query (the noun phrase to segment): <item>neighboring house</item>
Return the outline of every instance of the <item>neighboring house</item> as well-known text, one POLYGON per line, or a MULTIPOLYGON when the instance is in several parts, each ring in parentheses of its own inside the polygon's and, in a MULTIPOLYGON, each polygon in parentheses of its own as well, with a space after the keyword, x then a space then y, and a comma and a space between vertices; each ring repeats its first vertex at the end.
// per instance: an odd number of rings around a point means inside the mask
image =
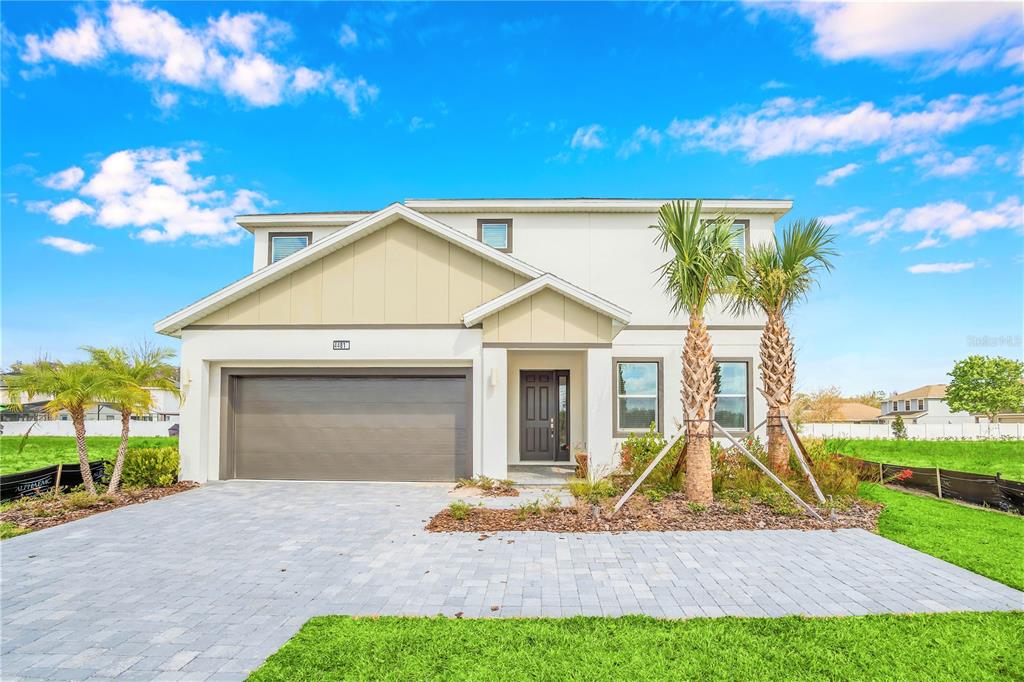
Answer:
POLYGON ((889 423, 899 415, 906 424, 951 424, 974 423, 977 419, 967 412, 951 412, 945 400, 946 384, 934 384, 924 386, 902 393, 894 394, 882 402, 880 420, 884 423, 889 423))
MULTIPOLYGON (((21 397, 21 410, 8 407, 12 401, 4 379, 0 377, 0 412, 0 421, 29 421, 70 420, 70 415, 63 410, 53 416, 45 410, 45 405, 53 398, 49 395, 39 394, 32 396, 31 400, 23 393, 21 397)), ((153 400, 153 408, 149 414, 132 416, 133 420, 146 421, 160 421, 177 420, 180 408, 178 398, 168 391, 149 387, 153 400)), ((106 402, 101 402, 86 410, 86 420, 120 420, 120 412, 115 406, 106 402)))
POLYGON ((857 402, 845 402, 840 404, 838 417, 830 421, 836 422, 851 423, 878 423, 881 412, 880 408, 857 402))
MULTIPOLYGON (((447 480, 479 474, 505 478, 510 465, 570 462, 577 451, 587 451, 595 471, 611 470, 620 439, 654 424, 658 430, 673 435, 681 425, 680 380, 686 317, 674 314, 656 272, 668 257, 653 241, 661 200, 581 199, 492 199, 484 200, 411 200, 376 211, 239 216, 238 223, 254 235, 253 273, 157 322, 156 331, 181 338, 181 476, 193 480, 242 478, 408 480, 447 480)), ((766 404, 752 386, 759 369, 758 346, 764 321, 759 315, 733 317, 719 304, 707 312, 711 338, 722 370, 717 421, 741 434, 765 419, 766 404)), ((791 201, 723 200, 703 203, 709 218, 723 210, 736 218, 739 245, 772 241, 775 222, 791 208, 791 201)))

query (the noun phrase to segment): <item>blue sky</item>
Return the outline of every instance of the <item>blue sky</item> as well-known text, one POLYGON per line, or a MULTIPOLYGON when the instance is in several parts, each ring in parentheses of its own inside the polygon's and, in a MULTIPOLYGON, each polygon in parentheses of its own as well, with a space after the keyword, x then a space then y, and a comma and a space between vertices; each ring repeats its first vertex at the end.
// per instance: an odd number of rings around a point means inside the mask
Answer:
POLYGON ((898 390, 941 381, 955 360, 975 352, 1020 357, 1024 310, 1024 247, 1021 197, 1024 180, 1024 29, 1019 3, 961 5, 525 4, 160 3, 112 4, 6 3, 2 4, 2 361, 76 357, 78 346, 120 344, 152 336, 153 321, 249 272, 252 245, 230 218, 240 212, 372 209, 409 197, 586 196, 791 198, 796 202, 790 217, 828 216, 840 234, 838 267, 794 316, 801 391, 837 383, 846 391, 898 390))

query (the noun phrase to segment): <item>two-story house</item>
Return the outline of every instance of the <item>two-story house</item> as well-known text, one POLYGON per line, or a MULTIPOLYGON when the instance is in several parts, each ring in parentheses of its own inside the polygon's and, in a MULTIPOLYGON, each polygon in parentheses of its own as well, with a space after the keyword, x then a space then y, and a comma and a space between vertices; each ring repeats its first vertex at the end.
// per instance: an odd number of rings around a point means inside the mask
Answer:
MULTIPOLYGON (((236 478, 261 479, 447 480, 479 474, 505 478, 509 465, 569 463, 576 451, 586 451, 597 470, 613 468, 617 441, 652 424, 671 435, 681 424, 680 378, 686 318, 673 313, 656 271, 669 258, 654 242, 658 210, 665 200, 609 199, 429 200, 398 202, 375 212, 306 213, 239 216, 236 221, 253 235, 253 273, 157 322, 156 331, 181 338, 181 449, 183 478, 201 481, 236 478)), ((764 321, 760 316, 734 317, 720 305, 709 310, 708 322, 721 377, 716 420, 740 434, 764 419, 767 405, 754 387, 759 370, 758 346, 764 321)), ((772 200, 707 200, 703 209, 709 217, 724 211, 735 218, 740 246, 772 240, 775 222, 791 208, 792 202, 772 200)))
POLYGON ((898 415, 908 424, 951 424, 974 423, 977 419, 968 412, 951 412, 945 400, 946 392, 946 384, 934 384, 920 387, 901 393, 895 393, 881 403, 882 413, 879 418, 882 423, 890 423, 898 415))

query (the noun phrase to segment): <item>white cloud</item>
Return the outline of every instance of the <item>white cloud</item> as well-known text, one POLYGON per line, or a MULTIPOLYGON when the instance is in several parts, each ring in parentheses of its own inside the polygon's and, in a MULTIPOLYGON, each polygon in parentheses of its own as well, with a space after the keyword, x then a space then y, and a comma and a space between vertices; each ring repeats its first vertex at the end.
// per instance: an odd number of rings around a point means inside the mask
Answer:
POLYGON ((344 48, 355 47, 358 43, 358 36, 355 30, 348 24, 342 24, 339 37, 339 45, 344 48))
POLYGON ((414 116, 409 120, 407 128, 410 133, 413 133, 422 130, 429 129, 434 127, 434 123, 427 121, 419 116, 414 116))
POLYGON ((968 238, 990 230, 1007 229, 1024 229, 1024 208, 1019 197, 1012 196, 989 208, 974 210, 960 202, 949 200, 908 209, 896 208, 889 211, 882 218, 864 222, 854 227, 851 233, 857 235, 867 235, 870 243, 875 243, 896 231, 907 233, 925 232, 926 236, 916 247, 923 248, 939 245, 938 235, 953 240, 968 238))
POLYGON ((43 185, 52 189, 65 190, 69 190, 73 189, 79 185, 84 177, 85 173, 83 169, 77 166, 73 166, 61 171, 53 174, 46 177, 41 181, 43 185))
POLYGON ((587 150, 594 149, 601 149, 605 147, 605 142, 603 138, 604 132, 603 126, 596 124, 592 124, 587 126, 579 127, 572 136, 570 144, 571 148, 587 150))
POLYGON ((850 163, 830 171, 816 180, 817 185, 830 187, 835 185, 838 180, 848 177, 856 172, 861 168, 860 164, 854 163, 850 163))
POLYGON ((959 94, 925 102, 901 102, 886 110, 870 102, 863 102, 849 109, 812 112, 819 105, 815 100, 796 101, 786 98, 773 99, 754 112, 691 120, 672 120, 666 133, 687 148, 704 148, 722 152, 743 151, 750 160, 760 160, 788 154, 807 153, 827 153, 859 147, 887 145, 893 149, 883 151, 879 159, 886 160, 898 154, 920 151, 943 135, 961 130, 972 124, 1001 120, 1018 115, 1024 106, 1024 87, 1013 85, 995 93, 967 97, 959 94))
POLYGON ((774 79, 767 81, 761 85, 761 90, 770 90, 783 89, 788 87, 788 84, 784 82, 777 80, 774 79))
POLYGON ((135 230, 135 236, 147 242, 168 241, 189 238, 201 243, 236 243, 244 234, 232 220, 235 214, 257 211, 268 203, 265 195, 247 188, 230 192, 217 186, 219 180, 214 176, 200 176, 193 171, 193 165, 203 161, 202 153, 192 148, 144 148, 118 151, 101 160, 98 168, 78 190, 80 196, 55 205, 50 202, 26 202, 27 210, 47 213, 54 222, 64 224, 79 216, 92 216, 95 224, 108 228, 129 228, 135 230))
POLYGON ((829 225, 836 226, 840 226, 848 223, 855 219, 858 215, 864 213, 866 209, 860 207, 856 207, 843 212, 836 214, 821 216, 820 220, 829 225))
MULTIPOLYGON (((104 15, 80 15, 76 28, 62 28, 49 37, 26 35, 21 56, 25 62, 36 64, 45 60, 81 65, 95 62, 103 57, 128 63, 127 72, 155 86, 154 103, 164 111, 177 104, 177 96, 167 86, 221 92, 254 107, 272 107, 312 91, 332 93, 354 114, 359 112, 360 104, 375 100, 377 89, 362 77, 348 78, 336 74, 333 66, 315 69, 273 56, 291 36, 290 25, 257 12, 223 13, 195 26, 186 26, 168 11, 132 3, 116 2, 108 5, 104 15)), ((41 66, 26 74, 34 77, 41 66)))
POLYGON ((934 60, 931 67, 933 73, 949 70, 968 71, 993 63, 1007 41, 1017 40, 1021 27, 1019 3, 1010 2, 911 2, 899 3, 845 2, 841 3, 789 3, 769 6, 769 12, 795 13, 810 21, 815 35, 813 50, 827 60, 838 62, 861 58, 878 59, 892 62, 918 56, 934 60))
POLYGON ((80 65, 99 60, 105 55, 105 49, 103 45, 99 28, 95 19, 87 16, 81 16, 78 24, 74 29, 66 28, 59 29, 48 38, 42 38, 33 34, 26 35, 22 60, 31 63, 37 63, 48 57, 76 65, 80 65))
POLYGON ((976 262, 946 262, 944 263, 925 263, 913 265, 906 269, 912 274, 951 274, 965 271, 975 268, 976 262))
POLYGON ((39 240, 41 243, 71 254, 78 255, 82 255, 90 252, 96 249, 96 245, 62 237, 52 236, 46 236, 39 240))
POLYGON ((981 151, 960 157, 948 152, 926 154, 915 161, 915 165, 922 169, 926 177, 939 177, 943 178, 963 176, 978 171, 981 151))
POLYGON ((51 220, 59 224, 66 224, 77 217, 95 214, 95 208, 76 198, 73 198, 50 207, 47 212, 51 220))
POLYGON ((622 158, 626 158, 640 152, 646 145, 657 147, 661 144, 663 137, 662 133, 656 129, 651 128, 647 126, 640 126, 634 133, 631 138, 624 142, 618 151, 617 155, 622 158))

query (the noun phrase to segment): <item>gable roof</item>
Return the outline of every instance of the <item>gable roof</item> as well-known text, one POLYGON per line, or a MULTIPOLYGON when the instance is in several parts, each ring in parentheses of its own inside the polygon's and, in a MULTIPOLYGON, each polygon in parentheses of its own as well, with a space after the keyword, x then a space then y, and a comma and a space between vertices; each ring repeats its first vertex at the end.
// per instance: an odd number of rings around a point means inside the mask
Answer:
POLYGON ((875 407, 857 402, 846 402, 839 405, 839 421, 853 422, 858 421, 876 419, 880 416, 881 412, 880 408, 875 407))
POLYGON ((393 203, 383 209, 321 239, 287 257, 260 269, 160 320, 154 326, 155 332, 176 336, 182 328, 239 299, 397 220, 404 220, 520 275, 530 279, 541 276, 542 271, 479 241, 447 225, 398 203, 393 203))
POLYGON ((628 324, 631 316, 630 312, 590 292, 559 278, 551 273, 544 274, 463 314, 463 322, 467 328, 479 323, 484 319, 513 304, 528 297, 545 288, 551 289, 624 325, 628 324))
POLYGON ((889 400, 897 400, 921 398, 937 398, 941 399, 945 398, 947 385, 945 384, 933 384, 916 388, 909 391, 893 395, 889 400))

